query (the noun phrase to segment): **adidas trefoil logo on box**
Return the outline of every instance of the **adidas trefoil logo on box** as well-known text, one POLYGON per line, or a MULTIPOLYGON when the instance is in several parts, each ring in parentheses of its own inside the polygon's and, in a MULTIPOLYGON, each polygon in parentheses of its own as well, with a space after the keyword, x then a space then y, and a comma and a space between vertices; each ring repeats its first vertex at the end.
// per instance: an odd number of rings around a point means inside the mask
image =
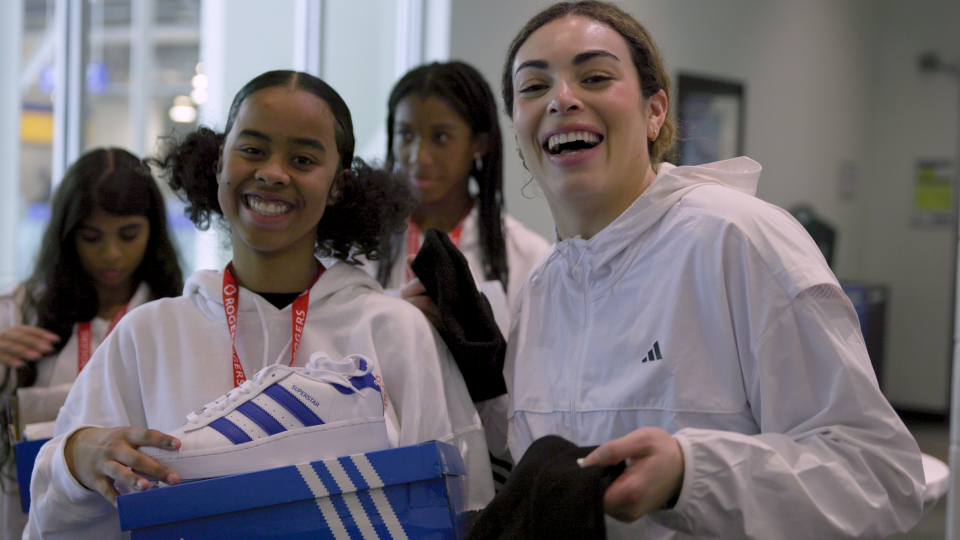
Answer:
POLYGON ((390 447, 384 415, 384 402, 373 374, 371 362, 359 355, 350 355, 337 363, 319 351, 313 354, 307 366, 298 369, 275 364, 263 369, 252 378, 222 397, 187 416, 187 424, 169 434, 181 440, 181 448, 177 451, 145 447, 140 450, 177 473, 182 481, 237 474, 386 449, 390 447))

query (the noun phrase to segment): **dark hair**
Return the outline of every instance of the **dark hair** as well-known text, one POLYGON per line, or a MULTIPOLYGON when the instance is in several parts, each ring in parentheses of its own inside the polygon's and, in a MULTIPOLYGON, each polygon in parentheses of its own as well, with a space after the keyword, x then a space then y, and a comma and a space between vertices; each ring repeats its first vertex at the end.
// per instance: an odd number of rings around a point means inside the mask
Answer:
MULTIPOLYGON (((102 148, 89 151, 78 159, 68 170, 52 198, 50 220, 43 237, 35 269, 24 284, 23 321, 30 321, 60 336, 58 351, 65 345, 72 333, 74 323, 94 319, 100 308, 92 277, 84 269, 76 249, 75 232, 82 223, 99 209, 116 216, 144 216, 149 220, 150 231, 144 258, 133 276, 134 281, 148 283, 152 299, 181 295, 183 286, 183 279, 176 252, 169 237, 163 197, 149 169, 136 156, 120 148, 102 148)), ((19 370, 19 386, 31 386, 36 380, 36 363, 28 362, 27 367, 19 370)))
MULTIPOLYGON (((434 63, 418 67, 405 74, 395 85, 388 99, 387 138, 387 167, 393 168, 395 157, 392 150, 396 109, 401 100, 409 96, 415 96, 419 98, 437 97, 452 107, 463 120, 469 125, 473 135, 488 134, 488 150, 482 158, 482 170, 472 167, 471 174, 478 183, 479 215, 480 219, 479 237, 485 276, 489 280, 500 280, 506 287, 508 272, 502 217, 504 205, 502 190, 503 178, 502 138, 498 118, 497 106, 489 86, 478 71, 466 63, 455 61, 446 63, 434 63)), ((392 249, 381 262, 378 277, 381 283, 385 286, 399 249, 392 249)), ((399 242, 394 241, 393 246, 399 247, 399 242)))
MULTIPOLYGON (((647 99, 662 89, 670 102, 670 81, 659 50, 646 28, 629 14, 613 4, 596 0, 581 0, 556 3, 533 16, 511 42, 503 67, 501 88, 507 114, 512 118, 513 108, 513 64, 518 50, 532 33, 548 23, 569 16, 579 16, 592 19, 608 26, 622 36, 626 42, 638 74, 641 93, 647 99)), ((673 119, 668 115, 655 140, 648 142, 648 150, 653 164, 660 163, 674 144, 676 131, 673 119)))
POLYGON ((261 90, 277 87, 288 87, 309 92, 325 102, 334 116, 334 134, 340 161, 337 172, 342 175, 341 194, 336 203, 325 210, 317 231, 317 255, 335 257, 351 264, 357 264, 356 255, 362 255, 371 260, 380 259, 381 238, 402 232, 407 217, 416 203, 409 183, 384 169, 373 167, 354 157, 355 140, 350 112, 340 95, 324 81, 307 73, 285 70, 265 72, 249 81, 236 95, 231 105, 225 130, 222 134, 203 126, 179 140, 169 136, 163 140, 161 156, 147 161, 160 167, 171 188, 186 202, 186 215, 201 229, 208 228, 213 217, 223 221, 223 213, 218 201, 217 166, 222 146, 245 99, 261 90))

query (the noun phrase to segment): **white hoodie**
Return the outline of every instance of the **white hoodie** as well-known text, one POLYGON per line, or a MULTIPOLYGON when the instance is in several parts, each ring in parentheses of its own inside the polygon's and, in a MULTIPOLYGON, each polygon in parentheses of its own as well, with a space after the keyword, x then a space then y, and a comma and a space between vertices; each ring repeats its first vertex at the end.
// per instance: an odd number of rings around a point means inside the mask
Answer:
MULTIPOLYGON (((233 389, 231 341, 223 310, 221 272, 201 271, 188 278, 183 297, 154 301, 127 314, 94 355, 77 380, 57 420, 56 437, 41 449, 32 475, 29 538, 58 538, 102 540, 121 537, 116 509, 99 494, 85 489, 69 473, 63 457, 63 440, 81 426, 142 426, 168 433, 184 424, 186 415, 233 389)), ((468 471, 468 508, 480 509, 492 498, 493 490, 488 455, 481 425, 460 374, 443 342, 418 310, 406 302, 381 294, 379 285, 358 268, 339 263, 330 267, 311 289, 307 318, 294 366, 303 366, 314 351, 325 351, 332 359, 358 353, 374 361, 399 424, 399 445, 409 445, 434 439, 451 443, 461 448, 468 471)), ((240 288, 236 349, 248 378, 267 365, 290 362, 291 305, 279 311, 260 296, 240 288)))
POLYGON ((532 271, 515 309, 505 370, 512 399, 509 432, 511 453, 518 460, 534 439, 557 433, 580 446, 598 445, 645 426, 660 426, 676 436, 684 453, 685 468, 680 498, 673 509, 657 511, 631 525, 607 519, 609 537, 664 539, 703 537, 782 539, 875 538, 910 529, 920 518, 924 480, 918 446, 878 388, 859 329, 856 313, 809 235, 787 212, 753 197, 761 166, 746 157, 696 167, 662 164, 655 182, 619 217, 591 239, 564 239, 532 271))
MULTIPOLYGON (((74 323, 71 335, 66 343, 56 355, 48 355, 36 361, 37 369, 37 377, 33 389, 45 388, 72 383, 76 379, 78 371, 78 324, 74 323)), ((21 508, 19 490, 15 482, 3 481, 0 484, 9 489, 0 491, 0 540, 20 538, 27 519, 21 508)), ((24 299, 23 284, 17 284, 0 295, 0 332, 24 323, 21 312, 24 299)), ((91 321, 91 349, 96 349, 103 340, 110 326, 110 321, 95 316, 91 321)), ((141 282, 128 303, 127 309, 131 310, 149 300, 151 295, 149 286, 145 282, 141 282)), ((9 383, 6 388, 0 389, 0 395, 12 387, 9 383)), ((35 317, 27 324, 36 324, 35 317)), ((9 464, 13 472, 13 462, 9 464)))

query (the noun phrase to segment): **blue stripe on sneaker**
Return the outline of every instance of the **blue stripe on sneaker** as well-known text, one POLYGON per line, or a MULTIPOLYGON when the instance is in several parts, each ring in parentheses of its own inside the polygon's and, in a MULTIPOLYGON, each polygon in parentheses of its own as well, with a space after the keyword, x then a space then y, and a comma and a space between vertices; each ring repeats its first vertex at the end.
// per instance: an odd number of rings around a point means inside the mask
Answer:
POLYGON ((287 429, 281 424, 271 415, 258 405, 251 401, 247 401, 236 408, 236 411, 245 415, 270 435, 274 435, 282 432, 287 429))
POLYGON ((358 391, 359 391, 365 388, 373 388, 380 393, 381 389, 377 384, 374 376, 370 372, 362 377, 352 377, 350 381, 353 387, 358 391))
POLYGON ((253 439, 231 421, 223 417, 215 420, 208 425, 223 435, 234 444, 241 444, 251 442, 253 439))
POLYGON ((279 384, 274 384, 267 388, 263 393, 270 397, 282 406, 298 419, 305 426, 314 426, 324 424, 323 420, 311 410, 291 392, 279 384))

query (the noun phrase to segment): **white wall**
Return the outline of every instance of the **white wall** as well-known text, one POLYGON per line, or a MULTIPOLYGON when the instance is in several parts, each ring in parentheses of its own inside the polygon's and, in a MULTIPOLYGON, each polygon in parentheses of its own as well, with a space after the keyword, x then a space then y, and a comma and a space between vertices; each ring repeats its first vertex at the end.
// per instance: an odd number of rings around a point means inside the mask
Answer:
POLYGON ((18 263, 16 255, 17 224, 22 206, 19 182, 20 174, 20 109, 22 104, 18 82, 19 78, 22 37, 22 4, 18 1, 8 6, 0 25, 0 50, 5 51, 0 57, 0 255, 0 291, 16 283, 18 263))
POLYGON ((385 127, 387 94, 395 81, 395 42, 397 31, 397 3, 393 0, 359 1, 351 0, 326 0, 324 7, 322 78, 340 93, 350 110, 356 139, 355 155, 367 159, 384 159, 386 149, 386 134, 385 127), (365 27, 361 33, 356 30, 365 27))
POLYGON ((204 0, 202 4, 200 57, 209 80, 208 100, 200 109, 200 122, 220 129, 224 127, 228 110, 234 96, 243 85, 256 76, 266 71, 280 69, 293 69, 296 4, 294 0, 273 0, 267 9, 258 0, 204 0))
POLYGON ((929 0, 907 3, 891 0, 883 2, 882 17, 878 28, 876 102, 866 131, 870 133, 870 161, 865 172, 871 180, 869 190, 865 190, 864 235, 865 251, 864 276, 892 285, 888 322, 887 373, 900 383, 887 392, 893 403, 920 409, 939 409, 948 400, 951 345, 949 322, 953 299, 949 296, 953 253, 951 229, 917 229, 910 226, 915 161, 919 158, 958 158, 960 117, 960 81, 945 74, 925 74, 918 69, 918 58, 923 51, 937 51, 948 61, 960 61, 960 3, 955 0, 929 0))
MULTIPOLYGON (((960 50, 960 3, 956 0, 913 2, 858 0, 806 0, 802 2, 739 0, 632 0, 619 3, 648 27, 661 47, 672 78, 682 72, 742 81, 746 88, 746 153, 764 165, 758 196, 785 209, 805 201, 838 230, 834 267, 839 278, 876 280, 890 285, 893 299, 888 306, 885 380, 895 406, 945 412, 948 378, 950 252, 948 231, 917 231, 908 227, 912 165, 917 157, 957 155, 957 84, 949 80, 928 81, 915 69, 918 51, 938 45, 952 59, 960 50), (839 194, 842 170, 852 170, 856 188, 852 197, 839 194)), ((498 93, 503 58, 511 38, 533 13, 552 2, 533 0, 453 1, 450 56, 476 65, 498 93)), ((506 162, 505 194, 509 212, 548 238, 553 229, 545 200, 525 200, 520 190, 530 177, 519 164, 508 118, 503 118, 506 162)))

